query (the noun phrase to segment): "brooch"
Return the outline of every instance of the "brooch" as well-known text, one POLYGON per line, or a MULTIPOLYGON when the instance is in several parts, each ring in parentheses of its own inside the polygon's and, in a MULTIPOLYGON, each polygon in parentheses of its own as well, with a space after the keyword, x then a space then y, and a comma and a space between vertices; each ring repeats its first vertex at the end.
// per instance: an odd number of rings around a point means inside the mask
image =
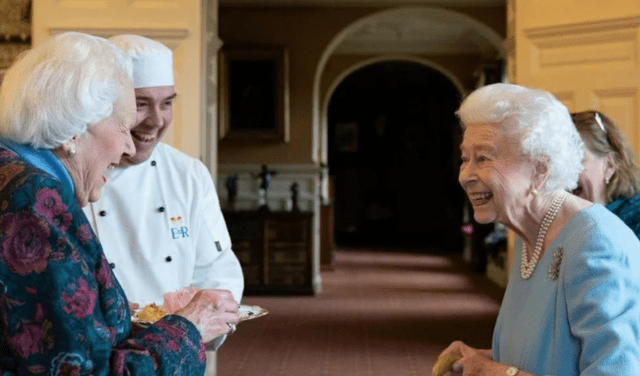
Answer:
POLYGON ((563 255, 563 247, 558 247, 560 248, 556 248, 553 254, 553 259, 549 267, 548 274, 549 272, 549 277, 554 281, 558 279, 559 270, 563 255))

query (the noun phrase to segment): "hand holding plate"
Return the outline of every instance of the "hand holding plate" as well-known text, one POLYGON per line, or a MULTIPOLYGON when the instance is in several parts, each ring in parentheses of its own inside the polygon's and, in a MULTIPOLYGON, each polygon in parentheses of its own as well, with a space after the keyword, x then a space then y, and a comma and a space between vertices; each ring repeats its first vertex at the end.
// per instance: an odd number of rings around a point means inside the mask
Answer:
POLYGON ((179 309, 174 313, 188 319, 197 327, 205 343, 210 341, 221 335, 229 332, 229 323, 236 325, 239 320, 239 313, 238 304, 234 299, 230 292, 226 290, 218 290, 207 289, 198 291, 188 304, 183 308, 179 309))

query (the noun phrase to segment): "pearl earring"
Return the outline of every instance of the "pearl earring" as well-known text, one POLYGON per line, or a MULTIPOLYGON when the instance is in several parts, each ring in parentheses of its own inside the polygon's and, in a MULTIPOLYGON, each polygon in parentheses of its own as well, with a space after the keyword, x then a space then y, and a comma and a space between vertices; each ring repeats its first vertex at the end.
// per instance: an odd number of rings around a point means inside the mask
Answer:
POLYGON ((77 152, 75 148, 74 147, 70 147, 67 151, 67 155, 71 157, 73 157, 76 153, 77 152))
POLYGON ((538 193, 537 189, 533 188, 531 188, 530 191, 534 196, 538 194, 538 193))
POLYGON ((610 181, 610 178, 606 178, 605 180, 605 184, 608 185, 610 181))

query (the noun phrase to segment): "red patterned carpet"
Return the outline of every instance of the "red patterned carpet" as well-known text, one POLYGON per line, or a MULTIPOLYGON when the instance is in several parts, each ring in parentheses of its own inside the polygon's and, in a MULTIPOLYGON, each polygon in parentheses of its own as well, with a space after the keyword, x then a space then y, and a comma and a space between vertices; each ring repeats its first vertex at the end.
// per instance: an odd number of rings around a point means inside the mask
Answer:
POLYGON ((244 297, 243 304, 258 305, 270 311, 267 316, 240 324, 236 333, 229 337, 218 355, 218 376, 352 376, 356 375, 379 376, 431 375, 431 368, 438 354, 453 340, 461 340, 475 347, 488 348, 501 297, 502 290, 482 276, 469 272, 458 256, 354 250, 342 250, 336 253, 335 271, 322 272, 322 293, 314 297, 272 297, 254 296, 244 297))

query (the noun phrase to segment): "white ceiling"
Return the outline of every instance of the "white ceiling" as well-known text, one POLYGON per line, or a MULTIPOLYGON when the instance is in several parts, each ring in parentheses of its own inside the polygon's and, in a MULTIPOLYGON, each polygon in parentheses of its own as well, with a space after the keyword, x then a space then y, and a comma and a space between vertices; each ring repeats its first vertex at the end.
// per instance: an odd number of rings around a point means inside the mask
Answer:
POLYGON ((333 53, 340 54, 418 53, 431 54, 448 54, 471 53, 490 55, 496 55, 496 40, 490 41, 485 34, 480 32, 476 23, 465 20, 466 17, 451 17, 450 12, 438 11, 439 5, 456 6, 504 6, 507 0, 410 0, 406 1, 374 0, 219 0, 220 6, 263 6, 270 7, 329 6, 333 7, 356 6, 394 6, 393 10, 369 17, 350 26, 349 32, 333 53))

